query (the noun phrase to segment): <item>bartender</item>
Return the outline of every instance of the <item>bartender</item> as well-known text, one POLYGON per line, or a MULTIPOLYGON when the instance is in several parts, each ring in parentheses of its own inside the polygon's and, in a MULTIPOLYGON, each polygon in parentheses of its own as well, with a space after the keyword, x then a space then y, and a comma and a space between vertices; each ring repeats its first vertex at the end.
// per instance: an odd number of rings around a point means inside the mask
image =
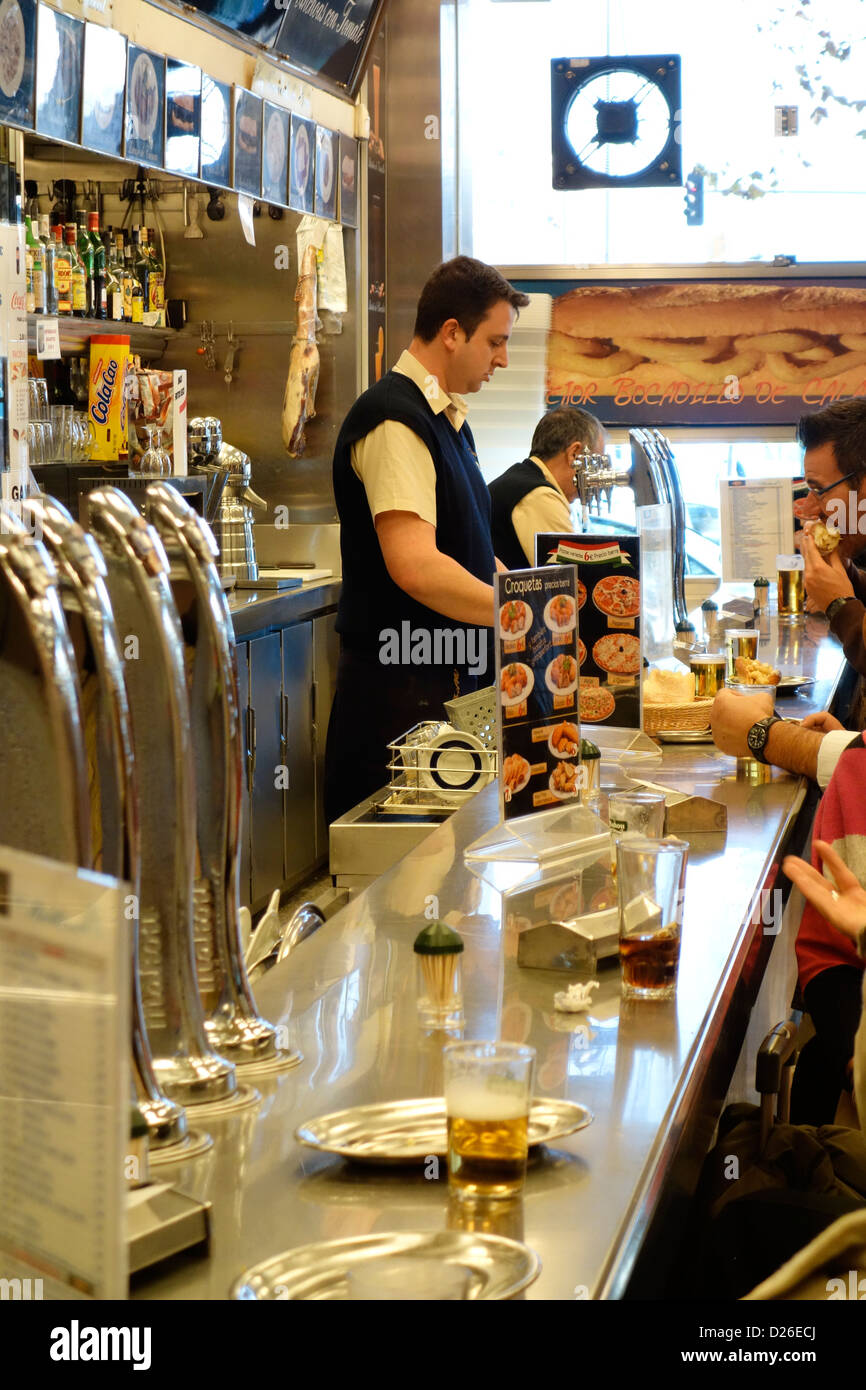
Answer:
POLYGON ((341 650, 326 749, 325 810, 329 823, 388 782, 389 743, 420 721, 443 718, 443 702, 492 682, 489 651, 493 614, 492 576, 498 567, 492 543, 490 497, 479 468, 463 395, 477 392, 498 367, 508 366, 507 346, 517 311, 529 301, 493 268, 463 255, 439 266, 425 284, 418 303, 413 339, 392 370, 358 399, 344 421, 335 448, 333 470, 335 496, 341 523, 342 589, 337 621, 341 650))
POLYGON ((573 407, 560 407, 550 411, 538 422, 532 439, 529 458, 512 466, 490 485, 493 513, 493 537, 496 553, 510 570, 535 565, 535 537, 538 532, 557 533, 573 531, 570 508, 578 493, 575 477, 575 460, 580 453, 601 454, 604 447, 603 429, 597 419, 586 411, 573 407))

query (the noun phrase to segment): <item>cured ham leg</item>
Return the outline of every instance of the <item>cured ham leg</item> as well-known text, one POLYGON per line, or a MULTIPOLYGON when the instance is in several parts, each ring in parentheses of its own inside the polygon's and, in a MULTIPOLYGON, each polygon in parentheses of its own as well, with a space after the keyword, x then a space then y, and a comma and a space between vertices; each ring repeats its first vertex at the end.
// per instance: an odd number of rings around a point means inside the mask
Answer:
POLYGON ((309 244, 304 253, 295 294, 298 305, 297 329, 292 348, 281 419, 283 444, 290 456, 297 457, 303 454, 305 446, 304 434, 306 422, 315 417, 315 396, 318 380, 320 359, 315 337, 317 314, 317 289, 316 248, 309 244))

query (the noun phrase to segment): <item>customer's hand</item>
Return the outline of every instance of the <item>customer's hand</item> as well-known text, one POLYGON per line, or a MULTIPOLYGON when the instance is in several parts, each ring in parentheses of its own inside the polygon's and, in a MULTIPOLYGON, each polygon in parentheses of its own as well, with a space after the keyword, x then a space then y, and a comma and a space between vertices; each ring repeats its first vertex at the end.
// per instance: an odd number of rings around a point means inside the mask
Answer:
MULTIPOLYGON (((804 533, 800 541, 800 547, 805 563, 804 582, 810 605, 819 605, 824 612, 834 598, 853 596, 854 592, 851 581, 839 555, 834 551, 826 560, 821 554, 811 536, 804 533)), ((816 611, 814 607, 810 607, 810 611, 816 611)))
POLYGON ((813 845, 824 865, 832 875, 831 880, 803 860, 794 856, 787 856, 782 863, 783 871, 801 890, 806 898, 828 922, 855 941, 866 924, 866 893, 853 873, 828 843, 816 839, 813 845))
POLYGON ((844 725, 837 719, 826 711, 818 711, 805 716, 801 722, 801 728, 814 730, 823 733, 844 729, 844 725))
POLYGON ((711 729, 715 744, 722 752, 739 757, 751 756, 747 741, 748 732, 755 723, 774 712, 772 697, 765 695, 749 696, 725 689, 720 691, 715 697, 711 712, 711 729))

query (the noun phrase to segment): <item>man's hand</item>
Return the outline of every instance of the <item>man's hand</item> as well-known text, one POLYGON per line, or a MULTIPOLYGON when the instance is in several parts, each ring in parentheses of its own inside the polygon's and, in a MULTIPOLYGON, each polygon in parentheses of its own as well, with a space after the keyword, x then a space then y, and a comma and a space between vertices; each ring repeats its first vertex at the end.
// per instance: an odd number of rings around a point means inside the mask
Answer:
POLYGON ((774 713, 772 697, 766 695, 752 696, 724 689, 715 696, 711 713, 711 728, 715 745, 724 753, 739 757, 751 757, 747 741, 748 732, 755 723, 774 713))
POLYGON ((837 719, 826 711, 817 711, 804 717, 801 723, 801 728, 814 730, 824 733, 844 729, 844 725, 837 719))
POLYGON ((853 596, 854 590, 847 572, 836 550, 826 560, 821 554, 811 536, 804 532, 800 538, 800 548, 805 560, 804 582, 810 603, 810 611, 825 610, 834 598, 853 596))
POLYGON ((833 878, 829 879, 803 860, 794 856, 787 856, 782 863, 783 871, 801 890, 807 899, 823 917, 847 936, 856 941, 860 932, 866 925, 866 893, 853 873, 828 843, 816 840, 813 846, 833 878))

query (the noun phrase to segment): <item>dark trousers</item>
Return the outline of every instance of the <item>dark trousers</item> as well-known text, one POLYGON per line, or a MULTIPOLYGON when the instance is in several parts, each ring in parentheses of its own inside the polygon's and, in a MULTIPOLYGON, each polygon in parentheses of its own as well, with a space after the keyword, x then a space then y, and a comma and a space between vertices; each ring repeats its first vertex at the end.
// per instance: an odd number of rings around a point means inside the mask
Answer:
POLYGON ((326 822, 332 822, 390 781, 388 744, 421 720, 445 719, 444 701, 478 688, 478 681, 461 675, 457 691, 453 669, 382 665, 376 657, 343 649, 339 659, 336 690, 329 723, 326 748, 324 802, 326 822))
POLYGON ((817 1033, 802 1050, 795 1067, 791 1103, 791 1118, 793 1123, 819 1126, 833 1123, 841 1091, 848 1086, 847 1066, 853 1056, 854 1040, 861 1014, 862 972, 854 966, 838 965, 825 970, 811 980, 803 991, 803 1002, 817 1033))

